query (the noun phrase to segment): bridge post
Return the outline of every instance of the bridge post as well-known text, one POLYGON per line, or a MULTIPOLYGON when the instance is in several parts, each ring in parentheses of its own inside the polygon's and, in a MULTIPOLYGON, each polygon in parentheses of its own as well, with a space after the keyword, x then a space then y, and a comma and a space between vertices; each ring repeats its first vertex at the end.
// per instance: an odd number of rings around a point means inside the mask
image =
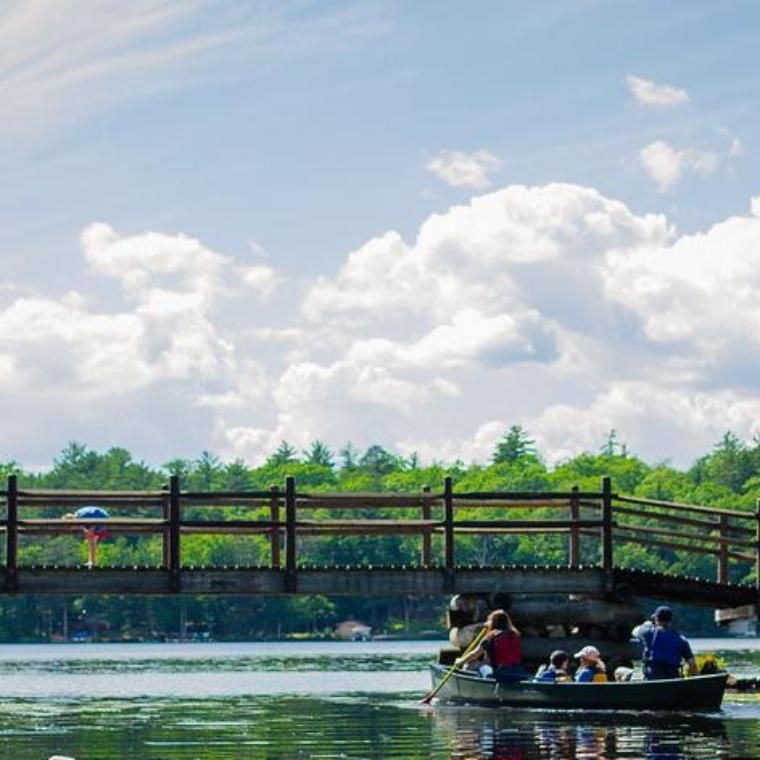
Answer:
POLYGON ((17 477, 14 473, 7 477, 6 506, 6 554, 5 585, 7 593, 15 593, 18 586, 18 503, 17 477))
POLYGON ((454 518, 453 489, 452 478, 448 475, 444 480, 444 490, 443 494, 444 510, 444 591, 447 593, 454 593, 455 587, 455 558, 454 535, 454 518))
POLYGON ((170 563, 170 549, 169 530, 170 508, 169 485, 165 484, 162 488, 161 507, 161 514, 164 525, 161 533, 162 539, 162 568, 169 571, 170 563))
POLYGON ((605 577, 605 582, 606 590, 609 594, 613 589, 613 539, 612 530, 613 526, 612 513, 612 486, 610 477, 604 477, 602 480, 602 515, 601 538, 601 553, 602 567, 605 577))
POLYGON ((758 616, 760 619, 760 499, 758 499, 756 505, 756 558, 755 562, 756 568, 756 579, 755 581, 757 593, 756 603, 758 616))
POLYGON ((579 496, 578 498, 579 487, 576 485, 572 487, 572 494, 570 502, 570 514, 572 522, 569 535, 568 560, 568 564, 570 568, 576 568, 580 565, 579 537, 579 530, 577 524, 580 515, 579 496))
MULTIPOLYGON (((429 528, 425 527, 422 533, 421 560, 421 564, 423 568, 429 568, 432 562, 432 536, 429 528)), ((432 514, 431 506, 429 501, 430 487, 425 485, 422 489, 423 494, 422 509, 422 519, 428 522, 431 518, 432 514)))
POLYGON ((719 522, 719 534, 720 540, 717 573, 717 579, 718 583, 724 584, 729 582, 728 561, 729 561, 728 552, 728 544, 724 541, 728 536, 728 517, 725 515, 720 515, 719 522))
POLYGON ((272 529, 270 535, 271 559, 271 565, 273 569, 280 569, 281 564, 280 543, 279 512, 279 487, 273 484, 270 488, 271 495, 270 504, 270 519, 275 524, 272 529))
POLYGON ((296 531, 296 490, 294 477, 287 476, 285 486, 286 528, 286 563, 284 583, 284 590, 289 593, 294 593, 297 589, 296 531))
POLYGON ((180 526, 181 520, 180 505, 180 478, 177 474, 170 476, 169 489, 169 544, 168 548, 169 568, 169 593, 178 593, 181 588, 180 526))

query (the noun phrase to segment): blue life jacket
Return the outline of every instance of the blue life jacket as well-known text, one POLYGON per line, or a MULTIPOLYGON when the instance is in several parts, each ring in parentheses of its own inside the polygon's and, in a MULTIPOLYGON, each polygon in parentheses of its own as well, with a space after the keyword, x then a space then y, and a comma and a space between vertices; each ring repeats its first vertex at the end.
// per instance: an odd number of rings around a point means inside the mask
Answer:
MULTIPOLYGON (((606 672, 594 665, 587 665, 580 668, 575 675, 575 681, 580 683, 589 682, 594 682, 596 676, 602 674, 603 676, 606 672)), ((606 674, 604 679, 606 681, 606 674)))
POLYGON ((552 665, 549 665, 536 675, 535 675, 533 680, 537 681, 552 682, 557 682, 559 676, 561 680, 570 680, 569 674, 563 670, 558 672, 552 665))
POLYGON ((693 659, 692 651, 688 642, 678 631, 668 628, 653 627, 643 632, 640 637, 644 647, 643 658, 644 663, 662 666, 666 666, 678 668, 683 660, 693 659))

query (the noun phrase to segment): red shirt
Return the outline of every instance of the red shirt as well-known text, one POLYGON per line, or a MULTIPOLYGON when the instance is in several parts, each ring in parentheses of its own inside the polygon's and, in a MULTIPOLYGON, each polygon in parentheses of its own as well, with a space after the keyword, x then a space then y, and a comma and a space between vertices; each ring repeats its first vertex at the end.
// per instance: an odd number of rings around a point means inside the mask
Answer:
POLYGON ((487 651, 491 666, 495 669, 499 667, 521 665, 521 637, 510 631, 503 631, 488 640, 486 646, 487 651))

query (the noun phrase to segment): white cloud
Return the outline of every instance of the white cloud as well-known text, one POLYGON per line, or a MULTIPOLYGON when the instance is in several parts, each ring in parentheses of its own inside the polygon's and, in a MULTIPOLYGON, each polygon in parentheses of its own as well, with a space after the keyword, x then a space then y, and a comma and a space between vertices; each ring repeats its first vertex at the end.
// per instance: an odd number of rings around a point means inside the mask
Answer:
POLYGON ((19 377, 16 359, 12 354, 0 353, 0 389, 8 390, 19 381, 19 377))
MULTIPOLYGON (((93 276, 117 284, 106 303, 74 291, 61 297, 10 289, 0 290, 0 388, 13 390, 14 404, 65 410, 68 435, 97 442, 87 434, 116 412, 135 441, 164 440, 160 462, 177 456, 176 443, 260 462, 284 438, 302 449, 317 437, 337 448, 349 439, 361 446, 376 442, 435 459, 487 460, 510 424, 522 423, 553 459, 598 446, 611 427, 618 429, 634 450, 650 458, 673 456, 684 462, 730 427, 743 436, 757 431, 756 379, 760 370, 760 266, 760 198, 751 199, 751 213, 728 218, 699 233, 677 236, 664 216, 639 214, 592 189, 568 184, 539 187, 512 186, 480 196, 425 219, 411 240, 389 231, 352 251, 334 276, 317 278, 294 304, 292 289, 272 290, 268 304, 249 296, 253 287, 262 298, 277 275, 265 266, 247 283, 250 268, 188 236, 149 232, 123 236, 106 224, 91 225, 82 234, 83 253, 93 276)), ((26 423, 20 419, 4 436, 18 435, 26 423)))
MULTIPOLYGON (((403 343, 381 338, 355 341, 347 353, 348 359, 361 363, 372 363, 379 366, 408 368, 413 367, 421 368, 438 365, 444 368, 460 367, 478 361, 494 365, 511 362, 520 358, 529 360, 539 352, 530 337, 533 331, 541 332, 540 317, 536 312, 515 315, 501 314, 488 317, 473 307, 458 311, 453 315, 450 323, 437 325, 428 333, 414 343, 403 343)), ((540 334, 539 339, 548 337, 540 334)))
POLYGON ((606 295, 624 305, 638 316, 648 339, 656 343, 672 343, 676 351, 686 350, 697 370, 707 363, 716 371, 721 363, 728 366, 752 361, 752 356, 745 356, 740 346, 760 346, 760 305, 756 297, 760 284, 758 253, 760 241, 760 217, 732 217, 699 234, 684 236, 668 247, 611 252, 603 266, 604 288, 606 295))
POLYGON ((513 186, 471 199, 467 205, 454 206, 444 214, 434 214, 423 223, 413 244, 408 244, 394 231, 373 239, 349 255, 335 278, 319 278, 303 299, 303 311, 310 320, 324 324, 327 319, 350 325, 414 318, 431 320, 435 326, 446 324, 455 313, 471 307, 490 318, 503 314, 527 327, 521 337, 529 341, 535 336, 536 319, 521 319, 521 313, 530 314, 531 308, 525 297, 526 289, 541 294, 556 288, 566 297, 574 295, 566 285, 577 280, 584 290, 592 285, 582 281, 600 255, 611 248, 660 242, 671 234, 664 217, 657 215, 635 216, 619 201, 610 200, 591 189, 565 184, 553 184, 542 187, 513 186), (540 291, 538 279, 547 274, 540 291))
POLYGON ((569 403, 550 405, 539 415, 524 422, 550 460, 554 462, 570 457, 583 450, 598 450, 610 430, 615 428, 633 453, 643 453, 652 460, 676 458, 686 462, 705 452, 729 429, 748 440, 760 430, 760 400, 752 396, 743 396, 726 391, 711 394, 685 392, 681 389, 662 387, 650 382, 629 383, 621 381, 586 405, 569 403))
POLYGON ((677 150, 664 141, 656 141, 644 147, 639 153, 640 161, 647 173, 657 185, 660 192, 665 192, 678 182, 684 171, 693 171, 704 176, 714 173, 720 162, 718 155, 714 153, 690 149, 677 150))
POLYGON ((262 300, 268 300, 274 291, 277 285, 282 281, 282 277, 278 275, 272 267, 263 265, 244 267, 241 271, 243 282, 254 290, 262 300))
MULTIPOLYGON (((123 237, 106 224, 91 224, 82 233, 83 254, 95 274, 114 278, 121 284, 125 302, 102 310, 74 291, 57 300, 40 296, 17 297, 0 310, 0 335, 17 371, 26 375, 30 388, 44 389, 54 376, 62 389, 93 398, 128 393, 165 381, 205 382, 218 377, 235 376, 235 347, 214 324, 213 311, 222 298, 231 298, 239 288, 239 274, 232 260, 203 246, 199 241, 183 235, 172 236, 150 232, 123 237)), ((265 293, 274 275, 245 283, 265 293)), ((199 404, 209 404, 214 394, 199 390, 199 404)))
POLYGON ((152 301, 161 300, 174 286, 185 295, 191 294, 197 299, 196 308, 207 306, 218 294, 225 271, 229 264, 227 258, 204 247, 199 241, 181 234, 175 236, 151 232, 123 237, 107 224, 96 223, 87 227, 81 235, 85 257, 95 272, 120 280, 126 296, 133 300, 144 303, 149 308, 152 301))
POLYGON ((486 150, 479 150, 469 153, 456 150, 443 150, 427 162, 426 168, 433 174, 448 184, 455 187, 469 187, 482 190, 491 184, 489 174, 501 168, 501 161, 494 155, 486 150))
POLYGON ((467 463, 477 462, 484 463, 489 463, 497 445, 507 431, 509 426, 502 422, 493 420, 480 425, 472 436, 464 434, 459 436, 439 438, 433 440, 411 436, 397 442, 397 447, 403 454, 408 455, 414 452, 418 453, 423 461, 435 461, 450 462, 458 460, 467 463))
POLYGON ((685 104, 689 101, 688 93, 683 89, 673 87, 669 85, 660 84, 632 75, 627 75, 626 82, 629 90, 639 103, 646 106, 667 107, 685 104))

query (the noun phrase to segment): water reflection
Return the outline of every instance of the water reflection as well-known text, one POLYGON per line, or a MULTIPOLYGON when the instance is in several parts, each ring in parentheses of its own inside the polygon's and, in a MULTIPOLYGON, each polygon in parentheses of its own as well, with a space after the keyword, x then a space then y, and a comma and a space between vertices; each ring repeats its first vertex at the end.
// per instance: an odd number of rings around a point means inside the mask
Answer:
POLYGON ((445 708, 439 708, 436 717, 439 730, 447 736, 450 743, 452 760, 605 760, 611 758, 641 758, 663 760, 683 760, 694 758, 716 758, 733 757, 725 722, 720 716, 591 713, 586 711, 505 711, 471 708, 445 708))

